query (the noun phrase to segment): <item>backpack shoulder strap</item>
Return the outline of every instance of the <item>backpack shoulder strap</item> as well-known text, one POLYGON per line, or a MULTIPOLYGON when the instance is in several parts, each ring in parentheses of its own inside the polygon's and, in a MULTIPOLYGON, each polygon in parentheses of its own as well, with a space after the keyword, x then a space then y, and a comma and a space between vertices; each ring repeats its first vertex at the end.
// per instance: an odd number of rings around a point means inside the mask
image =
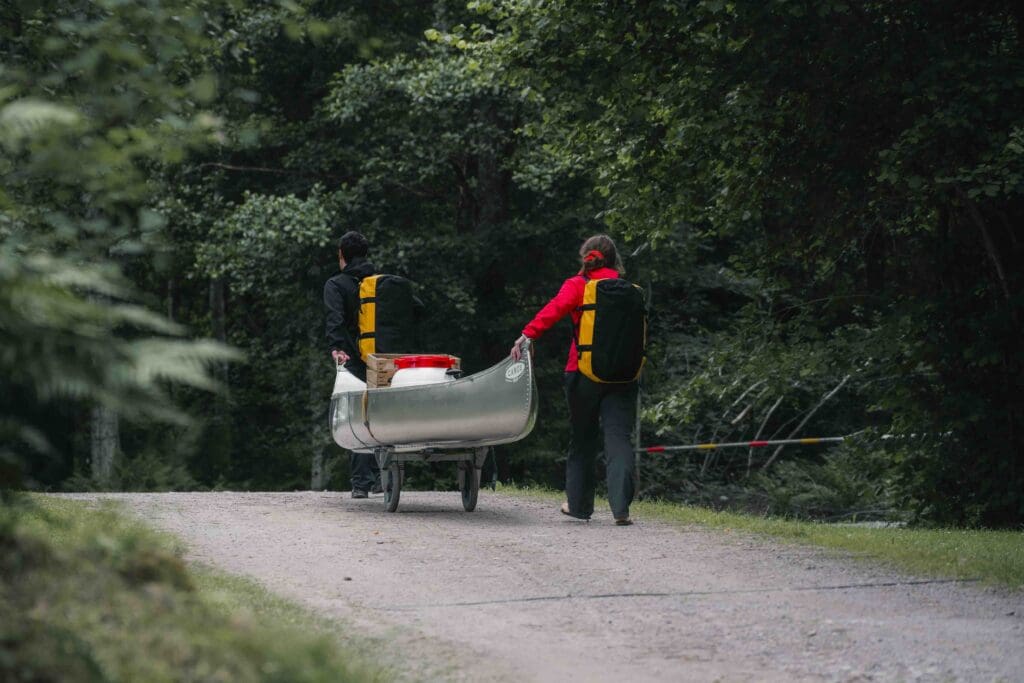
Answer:
POLYGON ((358 290, 363 278, 357 276, 350 273, 341 272, 339 274, 344 276, 354 283, 357 289, 358 290))

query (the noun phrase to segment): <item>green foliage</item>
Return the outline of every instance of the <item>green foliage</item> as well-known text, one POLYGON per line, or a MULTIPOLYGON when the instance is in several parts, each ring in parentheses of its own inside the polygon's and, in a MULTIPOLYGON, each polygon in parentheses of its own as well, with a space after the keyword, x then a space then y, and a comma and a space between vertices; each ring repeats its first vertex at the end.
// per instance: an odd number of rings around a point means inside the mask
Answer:
POLYGON ((209 20, 195 3, 164 3, 159 7, 120 3, 41 3, 5 8, 0 36, 10 50, 0 77, 0 204, 0 374, 3 378, 4 437, 0 461, 9 464, 0 485, 9 487, 19 476, 15 462, 31 449, 40 452, 52 448, 51 425, 39 426, 39 414, 66 401, 103 404, 124 416, 182 421, 185 415, 170 402, 165 387, 175 384, 211 389, 216 385, 205 371, 209 364, 235 357, 221 345, 182 339, 185 330, 141 306, 134 286, 121 272, 156 243, 166 219, 148 205, 150 165, 180 160, 188 148, 211 138, 217 119, 195 105, 202 98, 184 63, 190 51, 202 47, 209 20))
MULTIPOLYGON (((419 339, 423 350, 457 353, 472 372, 502 357, 533 306, 539 306, 571 271, 576 243, 586 232, 586 214, 574 202, 581 187, 574 183, 554 189, 561 170, 544 167, 543 156, 517 147, 515 127, 530 104, 522 94, 502 86, 496 74, 451 50, 420 44, 421 22, 400 46, 406 53, 370 62, 354 49, 326 82, 326 96, 316 88, 286 102, 279 77, 259 69, 259 123, 246 123, 262 131, 257 143, 238 141, 221 150, 216 163, 199 159, 175 172, 175 190, 166 202, 182 220, 178 258, 190 268, 194 283, 220 277, 229 292, 225 323, 226 339, 246 350, 252 369, 229 373, 234 397, 229 408, 234 450, 246 456, 233 462, 230 479, 273 488, 306 485, 309 458, 328 438, 322 429, 331 373, 322 340, 322 282, 336 271, 334 240, 349 228, 359 229, 371 239, 371 260, 383 270, 411 277, 427 307, 419 339), (203 176, 201 170, 215 163, 230 167, 227 173, 203 176), (281 126, 279 114, 285 109, 304 113, 281 126), (521 283, 518 273, 526 271, 537 276, 521 283)), ((503 455, 502 462, 514 461, 515 476, 557 477, 556 455, 564 438, 557 419, 559 403, 550 402, 554 418, 541 429, 548 438, 503 455)), ((348 37, 320 45, 286 45, 261 30, 246 49, 257 55, 272 49, 278 65, 306 61, 310 48, 327 61, 343 52, 348 37)), ((544 380, 556 391, 563 347, 560 339, 544 352, 544 380)), ((198 325, 213 332, 214 320, 195 315, 198 325)), ((418 484, 445 483, 429 471, 418 484)), ((362 9, 345 15, 359 23, 362 9)), ((256 88, 249 74, 237 81, 256 88)))
POLYGON ((154 161, 180 161, 190 147, 211 140, 217 131, 218 119, 197 105, 209 100, 211 75, 190 72, 187 62, 190 52, 202 48, 214 27, 203 3, 181 1, 156 5, 114 2, 82 3, 37 2, 6 9, 2 35, 10 50, 2 74, 0 130, 3 134, 0 170, 4 176, 4 205, 18 233, 49 229, 56 244, 74 243, 79 250, 84 240, 102 253, 120 239, 122 249, 131 249, 161 222, 142 207, 151 192, 147 166, 154 161), (88 205, 88 222, 82 212, 88 205))
MULTIPOLYGON (((1024 519, 1024 414, 1020 409, 1022 296, 1020 219, 1024 212, 1023 15, 1014 3, 692 2, 503 2, 211 4, 201 0, 176 0, 170 4, 44 3, 37 9, 4 9, 3 36, 13 47, 0 84, 0 239, 19 267, 38 254, 102 273, 124 291, 143 290, 179 323, 244 350, 251 364, 215 373, 233 392, 207 412, 205 396, 179 389, 174 398, 207 414, 188 470, 203 485, 304 486, 312 455, 325 447, 324 412, 331 374, 320 339, 322 282, 336 271, 332 241, 349 228, 368 234, 378 266, 416 281, 426 305, 422 349, 457 353, 471 372, 500 359, 524 323, 574 270, 574 250, 588 233, 610 232, 626 250, 629 276, 651 290, 651 357, 644 390, 644 434, 669 442, 886 432, 928 435, 926 439, 864 446, 867 454, 796 448, 645 461, 644 494, 826 515, 893 504, 921 521, 1013 526, 1024 519)), ((560 377, 567 330, 552 332, 537 349, 543 415, 531 440, 499 451, 501 478, 559 484, 566 435, 560 377)), ((53 426, 25 416, 3 427, 38 446, 53 426)), ((140 354, 153 319, 109 322, 140 354)), ((83 300, 126 316, 123 298, 100 289, 83 300)), ((197 355, 180 380, 202 385, 197 355)), ((119 383, 107 392, 147 405, 119 383)), ((6 367, 30 367, 24 348, 6 367)))
POLYGON ((864 446, 844 444, 825 455, 820 463, 804 460, 783 461, 774 469, 758 477, 754 485, 763 490, 769 514, 790 518, 835 521, 893 520, 900 518, 896 508, 896 483, 890 453, 883 449, 872 449, 864 446))
POLYGON ((280 197, 245 193, 239 206, 228 206, 225 218, 212 226, 210 240, 199 245, 195 257, 195 270, 203 276, 213 278, 227 278, 236 292, 242 294, 255 291, 264 296, 280 292, 282 284, 314 263, 318 254, 330 254, 331 217, 325 205, 320 187, 314 186, 307 197, 300 199, 292 195, 280 197))
POLYGON ((187 416, 170 401, 166 389, 168 382, 212 390, 217 386, 205 371, 210 362, 234 358, 236 354, 217 344, 180 340, 181 328, 135 304, 116 302, 115 296, 129 296, 130 288, 115 274, 96 267, 75 266, 64 259, 42 256, 25 256, 0 252, 0 360, 5 388, 4 448, 0 452, 0 460, 9 464, 11 478, 16 476, 15 464, 25 452, 47 453, 53 446, 48 435, 33 424, 28 406, 56 406, 62 401, 104 403, 126 417, 155 419, 183 423, 187 416))
POLYGON ((35 400, 49 402, 62 398, 87 398, 114 407, 124 415, 183 420, 184 416, 168 403, 163 388, 166 381, 208 389, 216 387, 205 371, 206 362, 234 357, 230 351, 210 343, 188 342, 171 338, 182 334, 182 328, 136 304, 118 303, 110 298, 130 294, 127 283, 114 280, 100 269, 75 267, 63 260, 34 256, 19 258, 9 257, 1 263, 0 320, 3 324, 3 369, 7 380, 14 386, 32 387, 35 400), (127 329, 162 337, 128 338, 118 332, 127 329))
POLYGON ((62 488, 69 491, 142 491, 155 492, 196 490, 198 486, 184 459, 167 452, 166 448, 152 448, 116 461, 112 475, 105 481, 97 481, 94 477, 81 474, 74 475, 63 482, 62 488))
POLYGON ((20 499, 0 509, 0 661, 0 677, 5 680, 148 681, 210 680, 319 681, 380 680, 334 641, 322 635, 310 635, 293 612, 286 622, 261 618, 260 611, 285 612, 280 606, 257 604, 250 590, 206 576, 196 578, 181 561, 182 548, 110 509, 88 510, 80 503, 50 499, 20 499))
MULTIPOLYGON (((717 263, 759 283, 754 300, 769 319, 758 323, 767 339, 797 337, 810 367, 800 368, 797 353, 753 353, 759 373, 720 378, 723 402, 731 382, 783 376, 829 382, 849 374, 861 380, 860 409, 815 420, 816 431, 848 428, 852 423, 885 424, 891 431, 949 435, 943 445, 897 459, 904 502, 926 519, 993 524, 1018 524, 1024 514, 1024 469, 1019 388, 1024 366, 1017 338, 1024 302, 1020 274, 1011 267, 1021 256, 1019 221, 1024 200, 1021 170, 1021 11, 1012 3, 803 4, 779 2, 696 2, 685 8, 667 3, 479 3, 480 23, 436 35, 484 62, 496 62, 516 87, 530 88, 543 103, 543 118, 524 129, 564 158, 578 159, 606 204, 599 215, 612 230, 686 245, 681 262, 717 263), (793 316, 792 307, 814 303, 814 316, 793 316), (843 338, 860 329, 860 343, 836 343, 836 329, 843 338)), ((707 418, 699 379, 718 364, 701 362, 692 390, 655 408, 686 431, 707 418)), ((711 359, 750 350, 751 327, 743 323, 703 341, 711 359)), ((721 300, 714 322, 734 320, 741 305, 721 300)), ((688 346, 686 327, 670 330, 669 345, 688 346)))

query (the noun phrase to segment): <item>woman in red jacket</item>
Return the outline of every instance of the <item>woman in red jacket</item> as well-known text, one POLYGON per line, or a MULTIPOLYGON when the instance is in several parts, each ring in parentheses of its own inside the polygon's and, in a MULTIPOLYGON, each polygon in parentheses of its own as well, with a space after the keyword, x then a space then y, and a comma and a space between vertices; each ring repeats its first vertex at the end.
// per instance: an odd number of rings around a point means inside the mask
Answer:
MULTIPOLYGON (((570 413, 571 440, 566 472, 567 502, 562 504, 561 513, 580 519, 589 519, 593 512, 595 492, 595 463, 600 437, 603 430, 609 502, 617 525, 630 525, 629 509, 634 495, 634 456, 631 434, 635 413, 637 383, 609 384, 594 382, 578 371, 578 355, 574 333, 565 370, 564 387, 570 413)), ((543 307, 523 330, 522 335, 512 347, 511 355, 518 359, 521 353, 520 345, 525 338, 535 340, 567 315, 571 316, 574 329, 578 331, 585 286, 588 279, 618 278, 624 269, 613 240, 605 235, 597 235, 587 239, 580 249, 581 267, 579 272, 565 281, 556 295, 543 307)))

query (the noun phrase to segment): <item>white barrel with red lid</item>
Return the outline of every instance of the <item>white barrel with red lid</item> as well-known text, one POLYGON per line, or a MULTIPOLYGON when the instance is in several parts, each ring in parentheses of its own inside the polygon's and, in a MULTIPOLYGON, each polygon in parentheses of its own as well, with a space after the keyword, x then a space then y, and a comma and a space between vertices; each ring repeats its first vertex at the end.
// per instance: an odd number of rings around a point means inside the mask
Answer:
POLYGON ((393 362, 396 368, 396 372, 390 384, 391 388, 413 386, 446 382, 455 379, 448 372, 454 365, 457 359, 447 355, 408 355, 395 358, 393 362))

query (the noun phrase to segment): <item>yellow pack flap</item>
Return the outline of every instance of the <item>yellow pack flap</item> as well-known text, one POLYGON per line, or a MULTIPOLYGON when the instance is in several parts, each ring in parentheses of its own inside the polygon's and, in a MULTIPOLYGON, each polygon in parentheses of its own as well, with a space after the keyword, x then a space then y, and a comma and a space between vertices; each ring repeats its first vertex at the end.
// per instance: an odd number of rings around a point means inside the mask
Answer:
POLYGON ((589 349, 593 343, 594 329, 596 317, 597 284, 601 279, 589 279, 585 286, 578 331, 577 346, 580 350, 578 354, 578 370, 588 377, 598 382, 592 368, 592 353, 589 349))
POLYGON ((376 291, 378 274, 361 279, 359 293, 359 304, 358 325, 359 333, 357 342, 360 355, 365 363, 369 355, 375 352, 376 348, 375 338, 376 326, 376 291))

